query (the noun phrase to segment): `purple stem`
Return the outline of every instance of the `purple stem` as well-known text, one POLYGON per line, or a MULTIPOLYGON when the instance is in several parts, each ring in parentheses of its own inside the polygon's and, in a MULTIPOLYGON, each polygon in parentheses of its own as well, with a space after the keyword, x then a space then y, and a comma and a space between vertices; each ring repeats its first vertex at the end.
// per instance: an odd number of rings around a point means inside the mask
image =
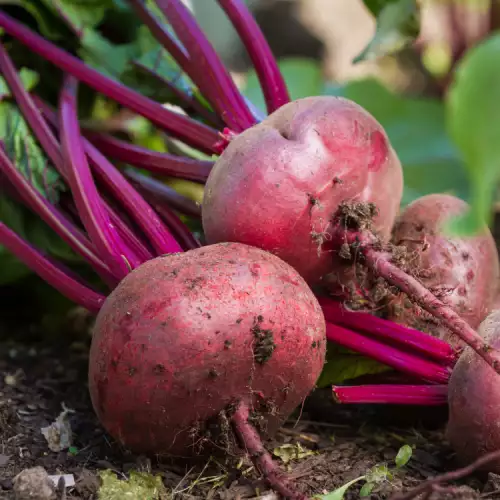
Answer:
POLYGON ((352 331, 331 323, 327 323, 327 339, 330 341, 378 361, 397 370, 431 383, 447 383, 451 370, 447 367, 443 366, 396 348, 366 337, 357 332, 352 331))
POLYGON ((203 161, 155 151, 117 139, 107 134, 93 132, 84 130, 83 133, 102 153, 114 159, 157 174, 176 177, 201 182, 205 182, 212 168, 214 163, 210 161, 203 161))
POLYGON ((196 98, 181 90, 175 85, 175 83, 165 78, 140 62, 134 61, 133 64, 143 72, 147 74, 172 92, 177 98, 181 102, 181 106, 184 110, 194 112, 204 119, 213 126, 217 128, 223 128, 224 124, 216 114, 202 104, 196 98))
POLYGON ((359 386, 332 386, 332 392, 335 402, 342 404, 384 404, 438 406, 447 404, 448 385, 361 385, 359 386))
POLYGON ((201 243, 196 239, 194 235, 174 211, 167 206, 163 204, 154 203, 153 200, 152 205, 168 227, 169 227, 172 232, 184 251, 186 251, 201 247, 201 243))
MULTIPOLYGON (((159 254, 178 252, 181 248, 162 221, 151 207, 116 168, 109 162, 107 158, 88 141, 82 138, 84 149, 96 174, 115 199, 119 201, 141 229, 147 236, 151 244, 159 254)), ((54 127, 58 128, 57 116, 50 110, 48 106, 44 106, 44 114, 46 118, 54 127)))
POLYGON ((147 248, 131 228, 126 224, 115 210, 110 207, 108 209, 108 214, 110 222, 123 242, 127 247, 128 251, 126 257, 122 256, 128 267, 133 269, 139 267, 140 265, 154 257, 150 250, 147 248))
POLYGON ((201 215, 201 209, 198 203, 180 194, 174 189, 155 179, 139 173, 131 169, 126 169, 125 174, 139 190, 149 203, 151 199, 160 205, 164 204, 186 215, 199 218, 201 215))
MULTIPOLYGON (((30 127, 45 152, 53 164, 57 167, 62 165, 62 161, 59 144, 47 123, 43 120, 38 109, 28 93, 25 89, 9 56, 2 44, 0 44, 0 72, 5 80, 24 118, 30 127)), ((0 11, 0 20, 3 15, 0 11)))
POLYGON ((98 274, 108 283, 112 284, 116 284, 116 280, 108 267, 99 258, 96 254, 93 246, 84 234, 66 217, 45 199, 33 186, 15 167, 3 148, 0 145, 0 169, 15 189, 26 205, 46 223, 76 252, 90 263, 98 274))
MULTIPOLYGON (((25 89, 10 58, 2 45, 0 45, 0 71, 5 79, 26 121, 56 169, 67 183, 68 177, 58 141, 50 128, 43 118, 39 110, 30 95, 25 89)), ((120 279, 121 274, 116 274, 113 269, 109 269, 115 274, 116 281, 120 279)), ((129 260, 134 260, 130 254, 127 253, 129 260)), ((106 205, 108 213, 111 209, 106 205)), ((4 15, 0 11, 0 18, 4 15)))
POLYGON ((218 2, 224 10, 240 36, 253 63, 263 91, 267 107, 268 113, 271 113, 290 101, 290 98, 286 84, 270 48, 263 34, 254 18, 242 0, 218 0, 218 2))
POLYGON ((70 273, 61 266, 52 262, 33 247, 8 228, 4 223, 0 222, 0 244, 4 246, 22 262, 58 291, 72 301, 84 307, 93 313, 97 313, 100 309, 106 298, 106 297, 94 291, 89 287, 83 284, 78 280, 70 276, 70 273))
POLYGON ((60 139, 63 157, 65 161, 65 169, 74 200, 83 224, 99 255, 108 266, 122 278, 128 274, 129 270, 124 261, 124 256, 130 263, 130 258, 121 246, 120 238, 111 224, 108 216, 101 203, 101 199, 93 180, 91 171, 87 161, 80 133, 77 112, 76 97, 78 81, 72 76, 65 76, 60 98, 60 139))
POLYGON ((209 154, 215 152, 213 147, 219 138, 216 130, 192 119, 166 109, 160 104, 107 77, 91 68, 81 61, 30 30, 3 12, 0 12, 0 27, 23 44, 64 71, 71 74, 91 87, 126 107, 147 118, 157 125, 182 141, 209 154))
POLYGON ((413 352, 417 355, 423 354, 441 363, 448 364, 454 364, 458 357, 458 353, 446 342, 418 330, 409 328, 390 321, 379 318, 367 312, 361 312, 349 311, 340 303, 328 298, 322 297, 318 297, 321 306, 326 320, 344 327, 383 339, 386 339, 405 347, 409 352, 413 352))
POLYGON ((155 0, 155 2, 168 20, 189 55, 190 69, 193 80, 205 94, 215 110, 223 119, 226 124, 236 132, 240 132, 254 125, 256 121, 236 85, 212 46, 205 36, 187 7, 179 0, 155 0))

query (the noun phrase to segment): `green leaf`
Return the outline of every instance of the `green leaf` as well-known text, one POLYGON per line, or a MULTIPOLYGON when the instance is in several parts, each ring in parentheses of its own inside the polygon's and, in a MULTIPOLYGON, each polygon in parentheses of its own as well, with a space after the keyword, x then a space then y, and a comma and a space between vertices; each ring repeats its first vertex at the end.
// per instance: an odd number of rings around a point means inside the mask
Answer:
POLYGON ((378 16, 381 11, 388 5, 392 3, 396 3, 400 0, 364 0, 364 4, 368 9, 374 16, 378 16))
POLYGON ((74 33, 79 35, 86 29, 93 28, 99 24, 103 19, 107 10, 113 5, 113 0, 42 0, 43 3, 71 29, 74 33))
POLYGON ((322 372, 317 383, 317 387, 326 387, 330 385, 343 383, 347 380, 355 379, 361 376, 382 373, 390 370, 388 367, 374 360, 356 354, 334 353, 329 352, 322 372))
POLYGON ((133 43, 117 45, 112 43, 96 31, 92 29, 84 29, 81 41, 81 46, 78 52, 80 57, 93 68, 110 77, 119 80, 121 76, 124 72, 130 60, 137 55, 137 48, 133 43))
POLYGON ((500 55, 500 34, 496 34, 467 52, 457 68, 455 79, 450 89, 446 103, 446 118, 449 132, 464 159, 471 185, 471 211, 453 225, 454 229, 462 233, 469 234, 476 232, 486 223, 491 223, 493 197, 497 188, 500 172, 499 164, 500 158, 500 69, 496 63, 500 55))
MULTIPOLYGON (((39 80, 39 75, 35 72, 26 68, 21 68, 18 73, 21 80, 25 89, 31 91, 37 84, 39 80)), ((6 83, 4 79, 0 77, 0 101, 5 98, 11 96, 10 90, 6 83)))
POLYGON ((120 480, 115 473, 109 470, 99 472, 102 484, 98 492, 98 496, 99 500, 121 500, 125 498, 133 499, 154 500, 158 500, 166 492, 160 475, 154 476, 146 472, 131 471, 129 480, 120 480))
POLYGON ((343 86, 331 87, 326 89, 325 93, 345 97, 356 102, 373 115, 384 128, 403 166, 405 187, 403 199, 403 206, 421 196, 438 192, 445 192, 463 198, 468 197, 469 185, 465 168, 462 160, 446 129, 444 103, 433 99, 404 97, 395 94, 373 79, 350 82, 343 86))
POLYGON ((28 178, 36 189, 47 198, 56 202, 58 195, 58 191, 65 188, 61 181, 59 175, 49 163, 21 114, 16 106, 7 102, 0 102, 0 137, 4 144, 6 151, 19 171, 28 178))
MULTIPOLYGON (((316 60, 301 58, 287 58, 279 61, 279 66, 288 87, 292 100, 321 94, 323 84, 321 67, 316 60)), ((266 108, 264 99, 257 76, 253 69, 248 73, 247 78, 243 91, 244 94, 261 112, 266 113, 266 108)))
POLYGON ((371 494, 373 490, 376 485, 375 483, 374 483, 369 482, 365 483, 361 489, 359 494, 361 498, 371 495, 371 494))
POLYGON ((345 494, 350 487, 354 484, 366 478, 365 476, 361 476, 347 483, 341 487, 337 489, 332 492, 325 495, 315 496, 314 499, 317 500, 343 500, 345 494))
POLYGON ((415 39, 418 33, 418 29, 416 19, 417 5, 415 0, 397 0, 399 1, 387 3, 378 9, 376 31, 373 38, 361 53, 353 59, 354 64, 355 63, 367 60, 373 60, 383 56, 395 53, 401 50, 415 39))
POLYGON ((395 458, 395 463, 397 468, 400 468, 404 466, 408 463, 412 456, 412 451, 413 453, 412 447, 408 445, 403 445, 399 450, 396 457, 395 458))

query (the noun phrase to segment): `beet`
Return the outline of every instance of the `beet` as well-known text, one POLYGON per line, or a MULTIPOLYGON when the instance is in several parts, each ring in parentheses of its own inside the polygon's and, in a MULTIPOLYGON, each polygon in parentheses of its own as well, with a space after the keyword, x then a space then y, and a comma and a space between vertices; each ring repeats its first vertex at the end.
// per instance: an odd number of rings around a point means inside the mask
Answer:
POLYGON ((253 416, 264 436, 270 436, 311 391, 322 369, 325 355, 325 320, 316 298, 298 273, 278 258, 262 250, 238 243, 224 243, 150 260, 129 274, 108 297, 97 317, 90 355, 89 384, 93 405, 102 424, 113 437, 135 452, 166 454, 187 456, 197 454, 220 434, 221 443, 227 441, 224 424, 237 403, 243 401, 254 411, 253 416))
MULTIPOLYGON (((462 462, 469 463, 479 458, 485 454, 500 449, 500 427, 498 423, 500 412, 500 386, 498 382, 498 378, 489 365, 471 349, 467 347, 454 368, 449 383, 448 399, 449 407, 449 419, 446 432, 447 438, 462 462)), ((494 310, 480 326, 479 332, 491 346, 496 348, 500 347, 500 310, 494 310)), ((487 464, 486 470, 500 474, 500 460, 487 464)))
MULTIPOLYGON (((392 241, 396 245, 401 245, 407 248, 405 263, 412 275, 416 276, 423 285, 454 310, 473 328, 477 328, 490 311, 497 293, 499 274, 498 255, 494 239, 486 227, 481 234, 473 237, 449 237, 443 233, 444 223, 452 216, 463 214, 468 208, 468 204, 462 200, 451 195, 433 194, 418 199, 408 206, 398 218, 394 227, 392 241)), ((425 331, 454 345, 461 346, 465 344, 419 306, 408 300, 402 293, 392 304, 389 319, 425 331)))
POLYGON ((346 201, 373 202, 378 210, 374 226, 383 238, 388 238, 401 201, 402 191, 402 172, 400 163, 382 127, 371 115, 358 105, 346 99, 333 97, 310 97, 286 104, 260 123, 235 137, 217 161, 207 180, 202 212, 203 226, 208 242, 235 241, 262 248, 275 254, 293 266, 310 283, 318 280, 331 269, 332 247, 330 232, 331 221, 341 203, 346 201))

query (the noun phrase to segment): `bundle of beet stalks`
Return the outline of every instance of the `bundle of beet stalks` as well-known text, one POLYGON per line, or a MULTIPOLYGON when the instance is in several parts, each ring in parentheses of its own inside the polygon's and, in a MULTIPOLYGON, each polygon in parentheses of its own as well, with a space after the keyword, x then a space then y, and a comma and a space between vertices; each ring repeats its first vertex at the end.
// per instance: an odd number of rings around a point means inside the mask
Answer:
POLYGON ((206 104, 165 81, 176 93, 186 112, 176 112, 101 74, 0 11, 0 25, 6 37, 12 37, 65 73, 57 110, 25 89, 7 51, 0 44, 0 71, 34 136, 67 187, 69 195, 57 203, 42 195, 14 163, 4 147, 0 148, 0 176, 2 191, 33 211, 91 267, 102 283, 98 290, 0 223, 0 244, 72 301, 97 314, 90 355, 89 384, 94 409, 108 433, 135 452, 188 457, 222 451, 246 450, 269 484, 286 498, 304 498, 272 461, 260 438, 271 436, 314 387, 324 367, 326 346, 338 346, 376 360, 399 374, 398 385, 334 386, 334 397, 338 402, 437 405, 450 403, 449 437, 468 461, 500 441, 499 428, 491 429, 500 363, 495 316, 488 317, 478 334, 475 330, 494 308, 499 271, 497 250, 488 228, 473 238, 451 238, 442 231, 444 221, 469 209, 465 203, 451 196, 435 195, 419 199, 398 215, 403 187, 402 167, 381 125, 361 107, 346 99, 321 96, 292 101, 265 39, 241 0, 217 0, 245 44, 263 90, 269 116, 262 118, 242 95, 182 0, 155 0, 166 20, 159 21, 140 0, 129 0, 141 20, 197 87, 206 104), (213 157, 213 162, 151 150, 81 125, 77 111, 78 84, 87 85, 156 125, 167 136, 213 157), (143 171, 205 183, 202 207, 143 171), (201 218, 206 245, 201 245, 179 215, 201 218))

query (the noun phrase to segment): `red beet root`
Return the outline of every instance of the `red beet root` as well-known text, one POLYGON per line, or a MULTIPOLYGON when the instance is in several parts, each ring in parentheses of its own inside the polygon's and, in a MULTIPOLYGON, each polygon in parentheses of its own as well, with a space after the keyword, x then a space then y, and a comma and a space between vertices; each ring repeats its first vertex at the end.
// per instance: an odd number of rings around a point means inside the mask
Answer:
MULTIPOLYGON (((488 453, 500 449, 500 429, 498 422, 500 411, 500 387, 497 377, 493 374, 488 364, 471 349, 466 348, 455 367, 449 382, 448 400, 449 406, 449 420, 447 428, 447 437, 462 462, 470 463, 488 453)), ((494 348, 500 348, 500 311, 496 310, 490 314, 481 325, 479 332, 494 348)), ((486 469, 491 472, 500 473, 500 459, 486 464, 486 469)))
MULTIPOLYGON (((453 196, 441 194, 435 194, 420 198, 408 206, 396 222, 393 232, 393 244, 405 246, 408 250, 407 263, 410 273, 417 277, 424 286, 461 316, 473 328, 477 328, 490 311, 496 295, 499 276, 498 255, 493 237, 487 228, 478 236, 466 238, 450 237, 443 233, 443 224, 451 217, 465 212, 468 207, 467 203, 453 196)), ((418 305, 402 297, 394 302, 390 319, 427 332, 457 346, 463 346, 464 343, 438 322, 418 305)))
MULTIPOLYGON (((100 420, 109 433, 126 446, 138 452, 188 456, 196 454, 218 438, 209 424, 224 423, 239 402, 246 403, 254 413, 264 436, 271 435, 311 391, 323 367, 325 351, 325 322, 318 302, 303 280, 289 265, 267 252, 237 243, 214 245, 148 261, 125 278, 108 297, 97 318, 90 356, 89 386, 93 403, 100 420)), ((216 426, 224 435, 224 427, 216 426)))
POLYGON ((290 264, 309 282, 315 282, 331 269, 332 245, 329 232, 331 219, 343 201, 373 202, 378 210, 374 226, 382 237, 388 237, 400 203, 402 191, 402 172, 400 163, 383 130, 376 120, 358 105, 345 99, 330 97, 311 97, 286 104, 260 123, 234 138, 214 166, 207 181, 203 206, 203 225, 208 242, 235 241, 244 243, 270 251, 290 264))

